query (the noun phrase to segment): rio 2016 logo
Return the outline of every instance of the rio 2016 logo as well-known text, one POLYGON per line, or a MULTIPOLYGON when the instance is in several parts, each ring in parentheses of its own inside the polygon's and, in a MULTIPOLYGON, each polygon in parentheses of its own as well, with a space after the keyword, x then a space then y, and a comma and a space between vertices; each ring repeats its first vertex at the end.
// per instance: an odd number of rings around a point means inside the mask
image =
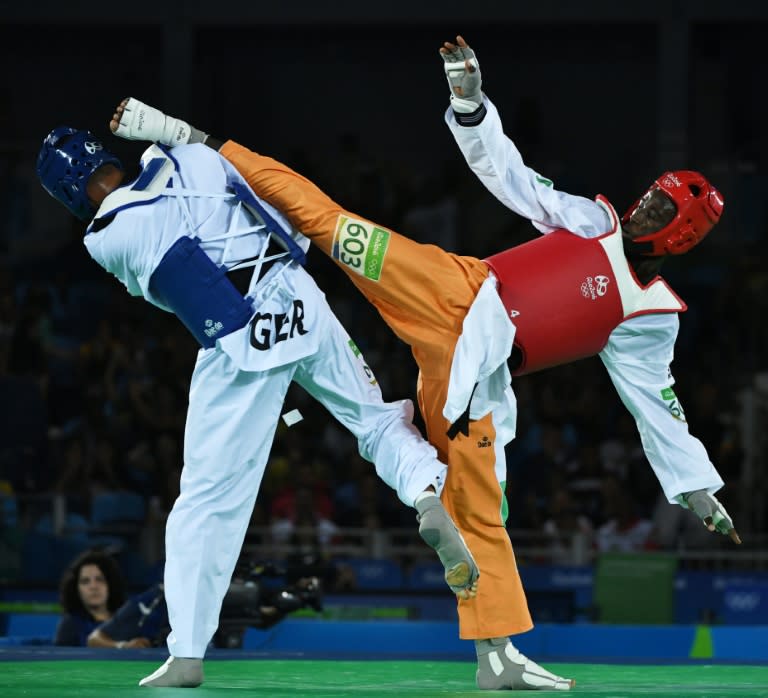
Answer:
POLYGON ((582 284, 580 289, 583 297, 588 299, 595 300, 599 297, 603 297, 607 292, 610 281, 610 278, 604 275, 595 275, 594 277, 588 276, 582 284))

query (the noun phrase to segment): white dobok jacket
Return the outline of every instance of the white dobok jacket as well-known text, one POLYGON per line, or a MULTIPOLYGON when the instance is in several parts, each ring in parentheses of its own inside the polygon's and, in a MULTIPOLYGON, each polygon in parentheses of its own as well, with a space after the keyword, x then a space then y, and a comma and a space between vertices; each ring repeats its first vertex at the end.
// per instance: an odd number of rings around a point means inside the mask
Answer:
POLYGON ((515 268, 519 269, 520 281, 528 287, 533 280, 542 292, 535 301, 525 301, 540 319, 544 310, 561 306, 566 293, 559 262, 552 258, 548 275, 547 258, 556 246, 554 237, 571 235, 591 240, 592 265, 578 270, 572 280, 569 312, 583 304, 594 309, 605 303, 602 329, 606 334, 590 344, 581 337, 552 337, 561 343, 531 371, 598 353, 620 397, 636 421, 644 450, 670 503, 682 493, 703 488, 714 494, 724 484, 699 440, 690 435, 684 413, 673 389, 674 381, 670 368, 679 327, 678 313, 686 307, 660 277, 643 287, 629 270, 621 246, 621 228, 613 208, 600 196, 595 201, 556 190, 551 181, 525 165, 514 143, 505 134, 495 106, 485 98, 486 116, 477 126, 460 126, 450 108, 444 116, 469 166, 489 191, 508 208, 529 220, 544 236, 554 233, 552 244, 535 247, 536 241, 508 250, 510 258, 527 247, 524 263, 505 265, 505 252, 485 260, 492 272, 466 316, 462 335, 457 344, 444 416, 453 423, 465 410, 471 395, 470 418, 477 419, 494 410, 502 415, 500 435, 508 440, 515 436, 516 407, 507 360, 515 345, 546 353, 545 333, 524 329, 526 320, 515 302, 515 268), (533 275, 529 268, 539 264, 543 274, 533 275), (564 346, 579 340, 581 347, 564 346))

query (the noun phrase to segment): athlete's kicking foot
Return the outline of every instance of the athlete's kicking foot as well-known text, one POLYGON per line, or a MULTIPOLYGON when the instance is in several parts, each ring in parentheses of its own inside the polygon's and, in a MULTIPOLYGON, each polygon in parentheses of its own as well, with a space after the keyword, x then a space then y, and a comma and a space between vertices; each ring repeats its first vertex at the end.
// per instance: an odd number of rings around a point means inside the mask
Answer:
POLYGON ((182 658, 171 656, 164 664, 153 673, 140 681, 138 686, 159 687, 170 687, 193 688, 202 684, 204 679, 202 659, 192 658, 182 658))
POLYGON ((474 598, 477 594, 477 585, 480 572, 463 538, 436 494, 427 492, 416 499, 415 506, 418 512, 419 534, 426 543, 436 551, 445 571, 445 580, 453 592, 461 599, 474 598))
POLYGON ((575 681, 558 676, 553 674, 529 659, 513 646, 507 637, 475 641, 478 663, 476 678, 478 688, 486 690, 556 690, 567 691, 575 686, 575 681))

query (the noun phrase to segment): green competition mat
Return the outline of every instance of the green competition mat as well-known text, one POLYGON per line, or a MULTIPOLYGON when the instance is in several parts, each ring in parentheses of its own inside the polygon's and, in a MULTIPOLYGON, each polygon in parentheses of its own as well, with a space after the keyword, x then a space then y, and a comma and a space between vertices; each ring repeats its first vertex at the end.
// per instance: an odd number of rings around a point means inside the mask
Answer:
MULTIPOLYGON (((138 680, 156 669, 161 662, 124 660, 108 661, 100 660, 10 661, 0 663, 0 697, 5 698, 124 698, 135 696, 146 698, 191 698, 256 696, 330 698, 392 696, 423 698, 476 695, 499 695, 475 689, 473 662, 418 661, 345 661, 291 659, 207 660, 205 666, 206 682, 197 689, 150 689, 137 687, 138 680)), ((576 678, 577 686, 569 695, 583 697, 621 698, 635 696, 718 698, 768 696, 768 667, 735 665, 624 665, 547 663, 547 668, 561 675, 576 678)), ((540 691, 536 695, 565 695, 557 691, 540 691)))

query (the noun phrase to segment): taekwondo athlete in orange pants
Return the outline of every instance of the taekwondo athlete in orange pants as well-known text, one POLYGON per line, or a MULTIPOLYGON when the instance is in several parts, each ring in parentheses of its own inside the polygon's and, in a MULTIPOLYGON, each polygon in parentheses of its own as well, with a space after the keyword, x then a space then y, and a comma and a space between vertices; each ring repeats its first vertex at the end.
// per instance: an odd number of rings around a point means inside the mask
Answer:
MULTIPOLYGON (((258 155, 228 140, 219 150, 263 196, 282 208, 285 215, 307 231, 307 236, 337 262, 400 338, 410 345, 419 367, 418 398, 430 441, 448 467, 442 498, 478 564, 482 575, 475 599, 457 599, 461 638, 479 641, 502 637, 527 631, 533 627, 511 544, 504 525, 506 504, 502 487, 506 471, 504 445, 514 437, 515 403, 511 390, 504 391, 504 400, 485 416, 464 420, 465 432, 448 437, 452 424, 443 414, 456 344, 471 306, 481 294, 496 293, 495 286, 486 283, 490 268, 479 259, 452 255, 432 245, 421 245, 341 208, 310 182, 275 160, 258 155)), ((513 660, 501 675, 510 687, 568 690, 574 682, 552 674, 524 656, 509 644, 508 654, 513 660)), ((140 133, 134 125, 146 121, 147 106, 131 99, 117 108, 121 126, 114 126, 115 134, 134 139, 140 137, 165 142, 174 139, 140 133)), ((480 661, 478 668, 478 685, 491 688, 499 677, 483 680, 488 671, 480 661)), ((491 327, 481 342, 496 345, 491 327)), ((510 354, 511 343, 495 347, 495 352, 510 354)))
MULTIPOLYGON (((497 293, 488 283, 489 268, 482 260, 450 254, 435 246, 421 245, 343 209, 310 182, 277 161, 258 155, 228 140, 219 150, 261 195, 275 203, 290 220, 301 225, 307 236, 337 262, 400 338, 410 345, 419 367, 418 399, 431 443, 436 447, 440 460, 449 464, 441 498, 463 535, 482 573, 474 600, 457 599, 462 639, 482 640, 522 633, 533 627, 511 545, 504 523, 506 502, 500 481, 505 478, 504 445, 514 437, 515 404, 511 390, 505 391, 505 400, 479 419, 465 420, 466 431, 449 438, 450 421, 443 416, 455 347, 465 319, 479 293, 497 293)), ((154 132, 146 127, 157 110, 130 98, 120 105, 110 127, 119 136, 132 139, 148 139, 167 144, 176 142, 169 125, 154 132)), ((519 687, 569 689, 573 682, 554 675, 517 652, 514 670, 519 687)), ((175 131, 195 132, 183 122, 175 131)), ((495 342, 491 327, 484 341, 495 342)), ((496 349, 509 354, 512 344, 496 349)))
MULTIPOLYGON (((663 241, 673 241, 683 253, 703 238, 718 219, 723 204, 718 192, 698 173, 677 173, 659 178, 621 221, 603 197, 593 201, 554 190, 551 182, 526 167, 513 144, 503 133, 496 111, 480 93, 478 80, 470 117, 461 120, 455 101, 446 118, 469 163, 487 187, 511 209, 524 216, 536 205, 538 216, 528 215, 545 236, 485 260, 449 254, 434 246, 418 244, 342 208, 302 176, 274 160, 252 152, 232 142, 223 144, 133 99, 120 106, 111 126, 119 136, 173 143, 179 134, 198 137, 230 160, 258 193, 336 261, 402 340, 410 344, 420 369, 419 398, 430 439, 449 466, 442 498, 472 550, 483 576, 475 601, 459 601, 460 637, 475 640, 478 654, 478 685, 482 688, 571 688, 572 682, 555 677, 521 656, 504 636, 523 632, 532 626, 503 519, 504 444, 513 438, 516 408, 506 361, 513 354, 515 375, 599 353, 623 401, 638 421, 646 451, 668 499, 695 511, 711 529, 739 538, 724 508, 712 495, 723 483, 699 441, 689 434, 685 421, 669 407, 675 399, 668 369, 678 325, 676 314, 686 307, 657 275, 641 283, 634 272, 658 264, 668 252, 663 241), (585 296, 577 283, 571 305, 605 296, 606 302, 578 305, 582 318, 566 318, 563 328, 571 342, 553 342, 542 322, 529 323, 549 302, 539 294, 519 297, 522 276, 537 272, 570 298, 572 277, 590 272, 594 262, 606 273, 592 277, 594 294, 585 296), (500 160, 509 170, 483 166, 500 160), (137 125, 157 121, 157 129, 137 125), (693 232, 683 219, 696 221, 693 232), (638 255, 649 246, 650 257, 638 255)), ((464 66, 467 48, 446 44, 446 71, 455 93, 452 73, 480 76, 464 66)))

